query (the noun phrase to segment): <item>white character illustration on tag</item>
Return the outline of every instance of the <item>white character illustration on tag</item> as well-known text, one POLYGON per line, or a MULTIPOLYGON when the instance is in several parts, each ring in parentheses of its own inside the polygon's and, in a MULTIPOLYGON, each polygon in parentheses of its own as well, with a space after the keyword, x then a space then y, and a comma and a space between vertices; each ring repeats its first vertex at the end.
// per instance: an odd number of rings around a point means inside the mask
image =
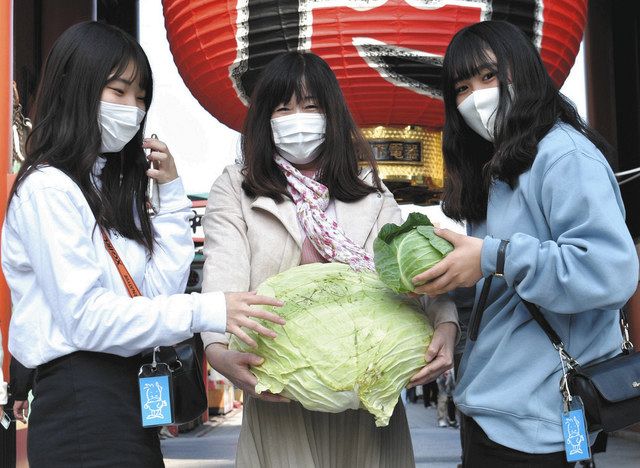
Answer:
POLYGON ((167 406, 167 402, 162 399, 162 386, 157 382, 152 383, 154 384, 147 383, 144 387, 146 394, 146 401, 143 407, 151 412, 146 417, 146 419, 163 419, 162 409, 167 406))
POLYGON ((565 421, 567 432, 567 443, 571 445, 570 455, 580 454, 583 453, 581 445, 585 439, 580 430, 580 422, 575 416, 567 419, 565 421))

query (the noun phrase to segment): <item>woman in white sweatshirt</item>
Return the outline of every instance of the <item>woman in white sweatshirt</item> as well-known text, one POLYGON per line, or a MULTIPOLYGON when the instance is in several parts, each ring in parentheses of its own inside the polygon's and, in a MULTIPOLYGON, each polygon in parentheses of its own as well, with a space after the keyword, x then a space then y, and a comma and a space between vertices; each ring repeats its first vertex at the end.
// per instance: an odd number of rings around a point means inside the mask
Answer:
POLYGON ((151 467, 164 466, 156 430, 142 428, 138 385, 139 353, 154 346, 175 344, 197 332, 226 330, 248 340, 240 325, 272 336, 250 316, 282 322, 276 315, 249 309, 250 304, 275 304, 274 300, 245 293, 183 294, 194 253, 189 226, 190 205, 168 148, 158 140, 143 139, 144 119, 152 97, 152 75, 146 55, 134 39, 115 27, 89 21, 71 27, 56 41, 45 65, 35 105, 34 128, 28 143, 27 156, 12 191, 2 237, 2 266, 12 294, 13 310, 9 336, 9 350, 25 366, 37 369, 29 428, 28 451, 30 467, 120 466, 151 467), (101 232, 108 236, 142 295, 130 297, 101 232), (161 202, 158 213, 150 217, 146 201, 147 176, 158 182, 161 202), (152 151, 146 158, 143 148, 152 151))

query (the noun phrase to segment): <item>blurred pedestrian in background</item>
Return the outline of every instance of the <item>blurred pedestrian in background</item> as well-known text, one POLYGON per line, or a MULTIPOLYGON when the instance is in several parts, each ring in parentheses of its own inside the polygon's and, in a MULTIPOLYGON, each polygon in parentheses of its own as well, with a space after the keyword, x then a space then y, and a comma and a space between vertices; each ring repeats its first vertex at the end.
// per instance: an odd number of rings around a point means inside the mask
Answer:
POLYGON ((455 388, 454 369, 449 369, 439 376, 436 380, 438 388, 437 411, 437 421, 438 427, 445 427, 449 426, 454 427, 458 427, 455 411, 455 407, 453 403, 453 392, 455 388))

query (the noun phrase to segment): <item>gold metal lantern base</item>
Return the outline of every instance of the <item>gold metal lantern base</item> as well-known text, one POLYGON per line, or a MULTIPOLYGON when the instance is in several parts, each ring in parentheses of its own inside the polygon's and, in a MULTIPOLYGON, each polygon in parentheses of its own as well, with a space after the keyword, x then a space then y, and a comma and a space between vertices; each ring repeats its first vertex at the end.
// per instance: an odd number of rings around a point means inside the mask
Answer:
POLYGON ((430 131, 418 126, 397 127, 393 126, 375 126, 361 129, 372 148, 374 156, 378 164, 379 173, 385 184, 392 192, 399 203, 405 203, 426 204, 437 203, 444 184, 444 165, 441 147, 443 134, 439 131, 430 131))

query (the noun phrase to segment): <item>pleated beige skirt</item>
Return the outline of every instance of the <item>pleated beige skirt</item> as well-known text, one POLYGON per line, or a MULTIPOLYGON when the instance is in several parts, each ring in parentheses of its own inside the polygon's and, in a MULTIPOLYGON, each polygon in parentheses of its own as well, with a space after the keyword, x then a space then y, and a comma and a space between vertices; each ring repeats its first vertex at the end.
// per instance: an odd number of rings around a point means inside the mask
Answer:
POLYGON ((363 410, 351 410, 337 414, 307 411, 298 402, 284 403, 271 403, 249 397, 245 403, 242 426, 237 451, 236 466, 241 468, 409 468, 415 465, 409 429, 403 404, 399 401, 387 427, 376 428, 373 416, 363 410))

